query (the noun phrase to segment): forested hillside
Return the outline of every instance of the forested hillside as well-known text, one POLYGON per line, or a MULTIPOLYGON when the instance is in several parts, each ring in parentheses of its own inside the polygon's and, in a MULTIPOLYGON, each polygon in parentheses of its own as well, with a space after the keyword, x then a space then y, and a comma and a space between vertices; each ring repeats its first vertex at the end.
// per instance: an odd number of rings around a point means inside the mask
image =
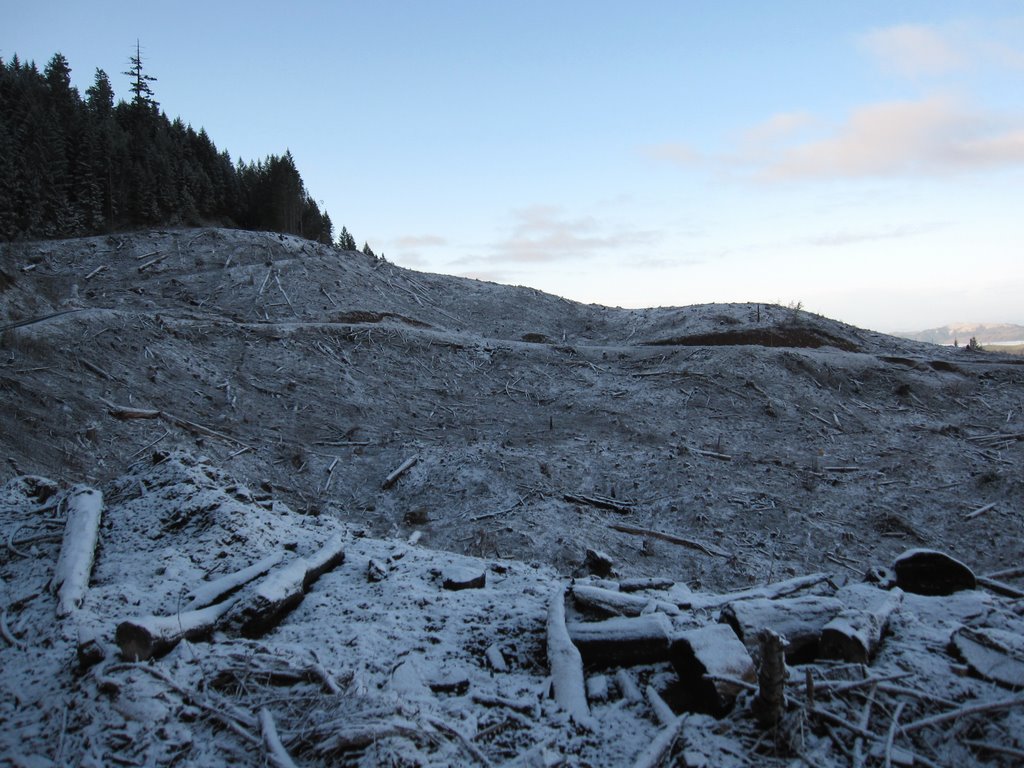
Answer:
POLYGON ((71 82, 71 66, 63 54, 55 53, 41 73, 35 63, 22 63, 16 54, 9 63, 0 59, 0 239, 7 240, 79 236, 152 225, 215 223, 243 228, 287 233, 330 244, 333 236, 332 222, 306 189, 291 154, 271 155, 260 161, 233 163, 228 152, 219 150, 203 128, 198 131, 179 117, 172 119, 161 111, 150 84, 157 79, 145 72, 138 47, 125 74, 132 78, 131 99, 117 101, 108 74, 99 68, 83 99, 71 82))

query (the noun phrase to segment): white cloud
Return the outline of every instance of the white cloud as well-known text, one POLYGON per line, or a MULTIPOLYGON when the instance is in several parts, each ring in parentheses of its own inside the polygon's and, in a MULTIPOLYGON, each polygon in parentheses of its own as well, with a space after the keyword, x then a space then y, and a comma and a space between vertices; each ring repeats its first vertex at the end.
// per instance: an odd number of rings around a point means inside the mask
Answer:
POLYGON ((488 260, 507 262, 546 262, 592 255, 598 252, 609 251, 630 246, 647 245, 657 239, 656 233, 631 230, 610 230, 602 226, 591 216, 568 218, 559 206, 535 205, 512 212, 516 220, 508 237, 494 245, 494 254, 488 260))
POLYGON ((401 248, 410 248, 427 247, 442 246, 447 244, 447 240, 439 235, 411 235, 401 236, 395 239, 395 244, 401 248))
POLYGON ((654 160, 663 161, 685 166, 698 164, 703 161, 703 156, 690 145, 680 142, 670 142, 648 146, 642 149, 643 153, 654 160))
POLYGON ((745 130, 741 138, 742 143, 749 146, 760 147, 767 145, 773 145, 791 140, 796 135, 814 122, 813 116, 805 111, 776 113, 764 121, 745 130))
POLYGON ((768 180, 886 176, 924 176, 1009 167, 1024 163, 1024 126, 1015 125, 948 96, 934 96, 916 100, 885 102, 866 105, 853 110, 847 119, 831 136, 790 147, 776 156, 766 156, 757 175, 768 180))
POLYGON ((876 59, 882 68, 903 76, 914 77, 940 75, 966 67, 968 59, 960 45, 953 42, 946 31, 927 25, 907 24, 874 30, 862 38, 861 43, 876 59))

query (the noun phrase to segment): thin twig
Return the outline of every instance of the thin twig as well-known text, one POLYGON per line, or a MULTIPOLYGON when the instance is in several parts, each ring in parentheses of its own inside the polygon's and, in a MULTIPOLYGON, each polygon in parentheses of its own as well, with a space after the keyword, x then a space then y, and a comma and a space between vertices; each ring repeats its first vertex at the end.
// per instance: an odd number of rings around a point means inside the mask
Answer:
POLYGON ((907 734, 923 728, 941 724, 968 715, 1005 709, 1024 704, 1024 696, 1018 696, 1013 698, 1000 700, 995 702, 981 703, 964 707, 953 711, 921 719, 904 726, 902 730, 907 734))

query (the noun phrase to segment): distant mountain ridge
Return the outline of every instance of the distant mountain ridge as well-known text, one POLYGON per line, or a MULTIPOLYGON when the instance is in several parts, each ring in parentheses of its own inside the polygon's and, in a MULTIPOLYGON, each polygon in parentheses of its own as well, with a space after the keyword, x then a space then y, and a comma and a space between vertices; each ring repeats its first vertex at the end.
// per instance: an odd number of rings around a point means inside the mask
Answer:
POLYGON ((951 345, 955 343, 966 344, 973 336, 979 344, 1018 342, 1024 339, 1024 325, 1004 323, 997 324, 975 323, 960 323, 914 332, 894 332, 893 335, 903 338, 943 345, 951 345))

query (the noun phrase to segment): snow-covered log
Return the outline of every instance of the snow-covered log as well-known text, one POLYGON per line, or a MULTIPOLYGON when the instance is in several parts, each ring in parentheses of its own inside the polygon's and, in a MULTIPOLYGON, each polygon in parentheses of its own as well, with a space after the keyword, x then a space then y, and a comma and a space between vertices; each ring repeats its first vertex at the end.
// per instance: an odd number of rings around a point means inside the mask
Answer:
POLYGON ((636 664, 654 663, 667 660, 671 643, 672 626, 669 619, 662 613, 653 613, 635 617, 616 617, 602 621, 574 623, 568 627, 570 638, 587 664, 606 666, 626 666, 636 664))
POLYGON ((619 591, 626 593, 649 590, 667 590, 674 586, 675 582, 671 579, 660 577, 636 577, 634 578, 623 579, 619 581, 619 591))
POLYGON ((340 534, 331 538, 316 552, 306 558, 298 558, 270 572, 238 605, 238 609, 232 612, 230 624, 237 625, 244 636, 252 638, 261 636, 275 627, 283 617, 301 603, 309 587, 324 573, 332 569, 344 561, 344 551, 340 534))
POLYGON ((547 637, 547 655, 555 700, 571 717, 578 725, 588 728, 593 728, 592 718, 587 701, 581 654, 573 643, 567 630, 565 616, 565 586, 556 589, 549 602, 546 631, 547 637))
POLYGON ((760 646, 758 635, 762 629, 769 629, 783 636, 787 641, 786 658, 791 662, 808 660, 815 655, 822 628, 843 610, 844 604, 836 598, 817 595, 806 595, 797 597, 773 600, 762 598, 736 601, 725 606, 721 613, 721 621, 728 623, 750 651, 756 655, 760 646))
POLYGON ((629 594, 587 585, 577 584, 572 587, 572 595, 576 603, 584 607, 596 609, 611 614, 630 616, 637 616, 651 609, 674 615, 680 612, 676 605, 663 600, 657 600, 633 594, 629 594))
POLYGON ((267 572, 274 566, 281 562, 283 556, 282 552, 278 551, 265 557, 248 567, 234 573, 228 574, 217 579, 203 584, 192 591, 190 595, 191 600, 185 607, 186 611, 197 610, 217 602, 251 581, 267 572))
POLYGON ((821 632, 819 647, 819 656, 823 658, 835 659, 864 664, 868 663, 875 653, 885 632, 892 615, 900 609, 903 599, 903 590, 896 588, 890 592, 878 606, 870 609, 848 609, 841 612, 825 625, 821 632))
POLYGON ((728 711, 745 684, 752 684, 756 678, 753 661, 746 648, 729 626, 724 624, 712 624, 701 628, 680 633, 672 647, 672 662, 687 697, 686 708, 719 716, 728 711))
POLYGON ((151 616, 123 621, 117 627, 115 637, 123 658, 129 661, 143 661, 160 656, 170 651, 183 639, 194 640, 209 636, 214 630, 218 622, 233 606, 234 600, 226 601, 204 608, 167 616, 151 616))
POLYGON ((57 616, 63 617, 80 607, 87 590, 93 564, 103 506, 103 496, 100 491, 82 485, 73 487, 66 498, 67 518, 61 549, 51 584, 51 591, 58 597, 57 616))
POLYGON ((692 593, 686 594, 685 598, 677 601, 680 608, 709 609, 722 606, 736 601, 756 598, 775 599, 816 586, 829 579, 829 575, 825 573, 816 573, 811 575, 795 577, 787 580, 759 587, 754 587, 729 593, 718 594, 692 593))
POLYGON ((1014 689, 1024 688, 1024 641, 1019 634, 1010 631, 994 628, 979 628, 961 627, 951 635, 950 644, 974 672, 983 678, 1014 689))
POLYGON ((343 538, 341 534, 336 534, 329 539, 324 544, 319 550, 306 558, 307 567, 303 582, 304 589, 308 590, 322 575, 341 565, 344 561, 345 554, 343 546, 343 538))

